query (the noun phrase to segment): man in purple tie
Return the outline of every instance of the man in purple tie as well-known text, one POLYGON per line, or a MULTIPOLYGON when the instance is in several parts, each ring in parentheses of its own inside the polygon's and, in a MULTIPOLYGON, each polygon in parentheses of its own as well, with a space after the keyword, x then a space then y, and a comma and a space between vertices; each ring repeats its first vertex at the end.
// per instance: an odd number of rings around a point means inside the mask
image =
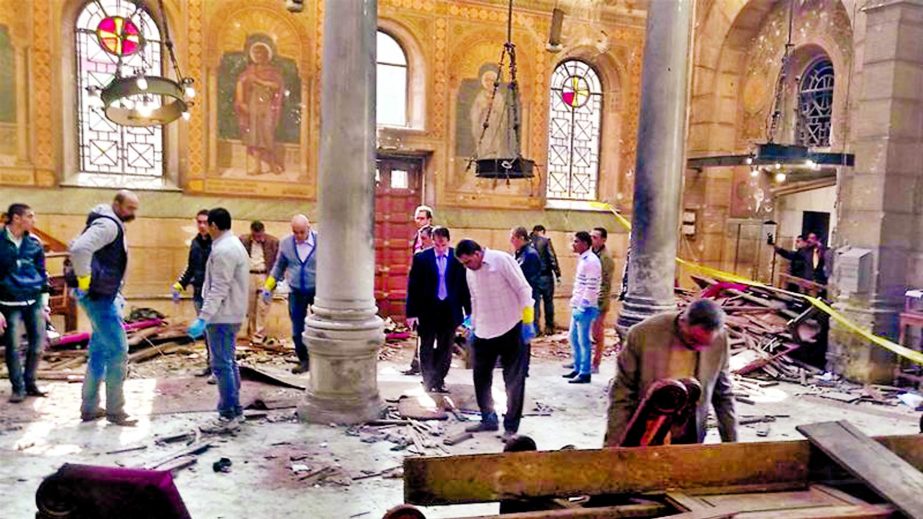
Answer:
POLYGON ((455 259, 454 249, 449 246, 450 234, 448 228, 436 226, 433 230, 433 247, 414 256, 409 275, 406 312, 408 326, 417 328, 420 338, 420 358, 424 386, 427 391, 446 393, 445 378, 450 368, 455 330, 471 312, 470 299, 464 266, 455 259))

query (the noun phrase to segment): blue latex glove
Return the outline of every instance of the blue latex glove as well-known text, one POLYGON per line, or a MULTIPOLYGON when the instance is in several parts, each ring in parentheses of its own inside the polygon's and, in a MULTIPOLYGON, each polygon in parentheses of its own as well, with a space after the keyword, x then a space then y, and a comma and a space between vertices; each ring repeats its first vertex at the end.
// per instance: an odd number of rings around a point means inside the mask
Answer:
POLYGON ((261 296, 264 302, 268 304, 269 303, 271 303, 273 295, 272 291, 269 290, 265 288, 261 290, 261 296))
POLYGON ((197 318, 187 330, 187 334, 194 339, 198 339, 203 335, 205 331, 206 323, 203 319, 197 318))
POLYGON ((524 344, 528 344, 535 336, 535 328, 533 323, 523 323, 521 327, 521 339, 524 344))
POLYGON ((463 327, 468 330, 471 331, 473 330, 473 326, 470 315, 469 315, 467 316, 466 316, 462 324, 463 327))

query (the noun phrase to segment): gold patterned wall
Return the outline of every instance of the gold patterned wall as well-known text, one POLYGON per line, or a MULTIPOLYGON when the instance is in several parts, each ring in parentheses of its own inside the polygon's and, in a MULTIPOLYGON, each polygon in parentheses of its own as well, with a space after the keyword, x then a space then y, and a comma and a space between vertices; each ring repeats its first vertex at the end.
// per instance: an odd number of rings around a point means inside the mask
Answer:
MULTIPOLYGON (((544 208, 549 78, 557 63, 569 56, 594 62, 612 99, 604 107, 600 194, 630 193, 630 171, 633 167, 643 33, 643 16, 574 12, 565 20, 566 51, 557 55, 545 51, 551 4, 539 0, 518 2, 513 19, 513 39, 517 50, 522 119, 521 150, 538 164, 538 174, 533 180, 508 183, 476 179, 466 168, 477 132, 474 121, 484 108, 480 73, 496 63, 506 37, 506 9, 502 2, 431 0, 379 0, 381 26, 393 35, 409 54, 411 81, 417 82, 412 95, 413 127, 381 131, 383 149, 397 141, 396 150, 426 156, 426 177, 435 187, 433 197, 438 204, 472 207, 544 208), (606 142, 607 132, 618 137, 606 142), (576 49, 600 49, 577 53, 576 49)), ((166 0, 166 15, 182 69, 196 81, 198 94, 188 122, 177 122, 169 127, 165 161, 168 179, 186 194, 312 199, 316 194, 324 1, 315 1, 300 15, 286 12, 282 0, 166 0), (273 102, 260 103, 267 95, 273 102)), ((0 71, 16 89, 14 117, 0 120, 0 184, 49 187, 72 184, 77 168, 73 22, 86 0, 0 0, 0 59, 9 54, 12 66, 0 71), (4 55, 5 33, 12 48, 4 55)), ((149 3, 157 21, 162 18, 155 1, 149 3)))

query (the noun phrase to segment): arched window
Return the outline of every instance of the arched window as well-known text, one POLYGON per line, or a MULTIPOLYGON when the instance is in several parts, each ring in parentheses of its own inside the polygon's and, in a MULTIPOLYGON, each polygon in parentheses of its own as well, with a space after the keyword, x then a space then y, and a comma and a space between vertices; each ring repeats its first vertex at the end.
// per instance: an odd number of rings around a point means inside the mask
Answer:
POLYGON ((95 183, 106 185, 124 185, 146 179, 158 179, 163 176, 164 140, 161 127, 128 127, 118 125, 108 120, 99 108, 95 108, 88 87, 103 88, 113 80, 121 53, 123 73, 144 69, 148 75, 162 75, 160 30, 149 14, 133 2, 125 0, 95 0, 86 4, 77 17, 75 32, 76 89, 79 163, 79 171, 95 183), (132 54, 129 45, 135 45, 138 40, 142 47, 132 54), (132 37, 135 32, 141 33, 142 38, 132 37))
POLYGON ((828 147, 830 143, 831 119, 833 108, 834 78, 834 71, 832 62, 828 59, 821 59, 812 64, 803 75, 799 88, 799 102, 797 126, 797 135, 799 144, 811 147, 828 147))
POLYGON ((594 69, 585 62, 577 60, 567 60, 556 67, 551 80, 549 128, 547 195, 548 199, 579 200, 592 200, 596 199, 599 166, 600 132, 603 97, 600 81, 594 69))
POLYGON ((406 54, 400 44, 390 35, 382 31, 377 31, 377 89, 376 120, 378 125, 403 127, 407 125, 407 105, 408 67, 406 54))

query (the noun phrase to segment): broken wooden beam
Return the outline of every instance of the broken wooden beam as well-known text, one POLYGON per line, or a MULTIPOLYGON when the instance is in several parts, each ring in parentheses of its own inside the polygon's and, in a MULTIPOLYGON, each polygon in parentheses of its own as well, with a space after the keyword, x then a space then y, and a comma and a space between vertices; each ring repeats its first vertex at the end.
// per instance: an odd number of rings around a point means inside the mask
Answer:
MULTIPOLYGON (((807 485, 810 476, 809 463, 812 457, 824 455, 812 449, 808 440, 704 445, 675 445, 658 447, 526 452, 467 455, 444 457, 409 457, 404 459, 404 496, 407 503, 425 505, 441 505, 499 501, 503 499, 636 493, 657 491, 669 488, 694 488, 784 484, 807 485)), ((877 437, 875 440, 916 467, 923 467, 923 435, 877 437)))
POLYGON ((860 431, 848 421, 835 421, 797 426, 796 429, 807 437, 810 442, 848 471, 863 481, 873 490, 909 517, 915 519, 923 519, 923 473, 919 472, 920 465, 914 466, 906 459, 882 445, 860 431))

